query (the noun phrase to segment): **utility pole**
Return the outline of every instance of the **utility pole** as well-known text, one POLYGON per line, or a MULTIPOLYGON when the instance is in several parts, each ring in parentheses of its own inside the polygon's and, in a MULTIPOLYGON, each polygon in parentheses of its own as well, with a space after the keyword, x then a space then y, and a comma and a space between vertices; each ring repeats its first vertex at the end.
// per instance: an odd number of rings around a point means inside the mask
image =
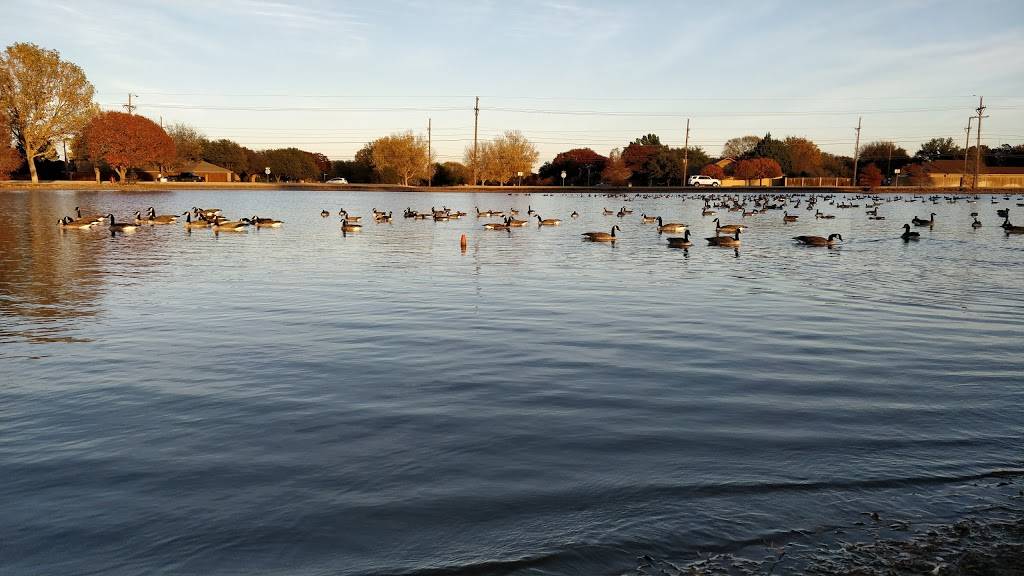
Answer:
POLYGON ((428 158, 427 165, 428 183, 428 187, 432 187, 432 173, 433 169, 432 154, 432 119, 428 118, 428 158))
POLYGON ((969 120, 967 128, 965 126, 966 135, 964 153, 964 158, 963 179, 961 183, 961 188, 966 183, 968 167, 968 154, 970 138, 971 127, 974 117, 972 116, 967 120, 969 120))
POLYGON ((688 144, 690 132, 690 120, 691 119, 687 118, 684 142, 684 157, 683 162, 684 166, 684 170, 682 182, 682 186, 687 186, 688 170, 688 144))
POLYGON ((478 181, 478 167, 479 163, 478 152, 478 129, 479 107, 479 96, 477 96, 475 101, 474 114, 474 127, 473 150, 473 185, 476 186, 478 181))
POLYGON ((889 150, 887 164, 887 168, 886 173, 887 175, 891 173, 891 162, 893 151, 894 146, 894 142, 890 141, 889 144, 889 150))
POLYGON ((852 185, 856 186, 857 180, 857 171, 859 159, 859 143, 861 131, 861 122, 862 118, 858 116, 858 124, 855 129, 856 133, 854 162, 853 171, 852 185))
POLYGON ((126 105, 122 105, 127 111, 129 114, 133 114, 134 109, 138 107, 132 104, 132 100, 133 96, 136 97, 138 96, 131 93, 128 93, 128 102, 126 105))
POLYGON ((983 103, 983 96, 979 96, 979 105, 976 110, 978 113, 977 118, 978 122, 976 138, 976 167, 973 182, 972 190, 976 191, 977 189, 979 179, 981 162, 981 137, 982 119, 988 117, 983 115, 983 113, 986 108, 983 103))

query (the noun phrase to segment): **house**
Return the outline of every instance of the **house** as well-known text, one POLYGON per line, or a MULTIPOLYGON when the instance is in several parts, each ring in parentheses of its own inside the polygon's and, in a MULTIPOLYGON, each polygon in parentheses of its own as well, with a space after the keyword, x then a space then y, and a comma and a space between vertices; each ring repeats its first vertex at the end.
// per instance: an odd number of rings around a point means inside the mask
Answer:
POLYGON ((194 163, 188 163, 181 166, 180 169, 169 169, 162 173, 158 167, 152 167, 138 171, 139 179, 153 181, 158 180, 161 176, 171 178, 180 174, 189 173, 202 177, 205 182, 214 182, 221 183, 239 181, 238 177, 233 171, 216 165, 206 161, 199 161, 194 163))
MULTIPOLYGON (((972 157, 967 159, 967 173, 965 178, 963 160, 935 160, 925 165, 932 187, 969 187, 973 184, 975 161, 972 157)), ((1024 167, 988 166, 983 164, 979 169, 978 188, 993 188, 1024 187, 1024 167)))

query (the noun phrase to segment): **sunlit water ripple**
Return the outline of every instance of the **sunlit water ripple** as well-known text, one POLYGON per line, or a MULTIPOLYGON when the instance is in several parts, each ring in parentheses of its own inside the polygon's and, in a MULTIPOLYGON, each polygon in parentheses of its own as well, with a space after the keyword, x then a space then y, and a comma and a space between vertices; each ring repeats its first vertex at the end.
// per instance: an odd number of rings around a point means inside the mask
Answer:
POLYGON ((1024 434, 1024 237, 1003 235, 994 211, 1015 203, 883 203, 884 221, 867 221, 862 208, 822 207, 838 218, 818 221, 801 207, 799 223, 783 224, 780 211, 743 219, 751 228, 738 251, 704 246, 714 227, 698 200, 490 194, 186 191, 155 193, 43 192, 0 193, 0 459, 0 573, 169 574, 622 573, 642 554, 684 562, 703 550, 737 550, 790 532, 850 524, 868 509, 916 520, 943 520, 1004 498, 970 488, 996 472, 1021 469, 1024 434), (60 232, 55 221, 76 207, 123 217, 153 204, 159 213, 178 213, 194 205, 217 206, 234 218, 256 214, 286 220, 284 227, 230 235, 157 226, 113 238, 103 230, 60 232), (402 209, 518 207, 565 220, 561 227, 484 231, 475 217, 441 223, 401 219, 402 209), (689 251, 669 250, 653 226, 638 223, 641 212, 691 224, 695 243, 689 251), (901 224, 935 210, 938 222, 919 242, 900 242, 901 224), (838 250, 800 248, 789 237, 834 232, 847 239, 838 250), (363 216, 364 232, 342 237, 335 214, 340 206, 363 216), (615 246, 580 242, 581 231, 607 231, 614 222, 623 227, 615 246), (394 224, 367 223, 372 207, 395 211, 394 224), (600 215, 625 203, 636 212, 622 219, 600 215), (984 228, 969 228, 973 210, 981 212, 984 228))

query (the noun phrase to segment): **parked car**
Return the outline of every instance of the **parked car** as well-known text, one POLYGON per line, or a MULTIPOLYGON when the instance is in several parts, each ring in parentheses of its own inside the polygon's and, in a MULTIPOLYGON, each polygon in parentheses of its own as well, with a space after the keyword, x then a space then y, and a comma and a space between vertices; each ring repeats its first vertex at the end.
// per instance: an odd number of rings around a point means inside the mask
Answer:
POLYGON ((171 181, 178 182, 204 182, 205 180, 202 176, 189 172, 184 172, 177 175, 167 178, 171 181))
POLYGON ((332 178, 328 180, 327 179, 327 183, 334 184, 348 184, 348 182, 346 178, 340 177, 335 177, 337 178, 332 178))
POLYGON ((694 175, 689 178, 688 183, 691 186, 696 187, 707 186, 718 187, 721 183, 719 179, 704 175, 694 175))

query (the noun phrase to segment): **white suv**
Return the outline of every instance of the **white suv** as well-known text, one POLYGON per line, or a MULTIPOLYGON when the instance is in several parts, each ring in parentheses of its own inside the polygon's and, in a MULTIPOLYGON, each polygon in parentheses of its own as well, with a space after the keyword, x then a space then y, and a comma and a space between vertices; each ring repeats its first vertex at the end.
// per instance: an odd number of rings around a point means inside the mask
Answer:
POLYGON ((721 184, 720 180, 704 175, 694 175, 689 178, 688 183, 689 185, 694 187, 707 186, 717 187, 721 184))

